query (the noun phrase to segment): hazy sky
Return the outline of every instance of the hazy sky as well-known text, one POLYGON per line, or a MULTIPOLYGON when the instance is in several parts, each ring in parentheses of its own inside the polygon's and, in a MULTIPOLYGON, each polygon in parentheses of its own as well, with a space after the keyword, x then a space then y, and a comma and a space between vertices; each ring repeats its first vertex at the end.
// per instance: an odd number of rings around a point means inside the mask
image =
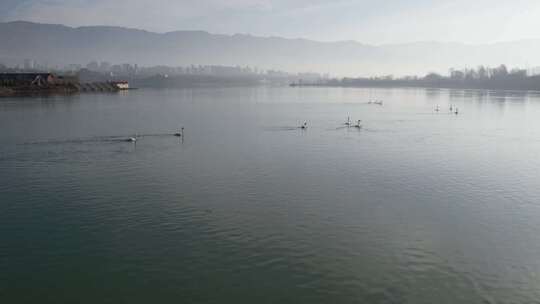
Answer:
POLYGON ((73 26, 88 25, 111 25, 132 27, 161 32, 177 30, 205 30, 210 32, 227 34, 242 33, 265 36, 298 37, 324 41, 353 40, 372 44, 395 43, 421 41, 452 41, 472 43, 479 43, 536 38, 540 38, 540 0, 377 0, 335 0, 331 1, 309 0, 125 0, 0 0, 0 21, 24 20, 40 22, 65 24, 73 26))

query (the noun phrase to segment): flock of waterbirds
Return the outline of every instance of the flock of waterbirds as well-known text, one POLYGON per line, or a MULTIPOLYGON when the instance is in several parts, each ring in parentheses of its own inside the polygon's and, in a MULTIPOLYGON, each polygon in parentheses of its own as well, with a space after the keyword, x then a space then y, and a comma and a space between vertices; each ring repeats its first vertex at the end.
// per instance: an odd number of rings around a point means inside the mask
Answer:
MULTIPOLYGON (((361 125, 362 120, 357 120, 355 125, 351 120, 349 116, 344 124, 346 128, 352 128, 361 129, 362 127, 362 123, 361 125)), ((135 134, 135 135, 125 138, 123 141, 127 142, 136 143, 141 136, 142 135, 135 134)), ((174 136, 182 139, 183 141, 184 135, 184 127, 182 127, 176 132, 171 134, 174 136)), ((305 122, 298 127, 300 129, 305 130, 308 128, 308 124, 306 120, 305 122)))
MULTIPOLYGON (((176 132, 172 133, 164 134, 142 135, 136 134, 132 136, 128 137, 120 138, 115 136, 114 142, 119 140, 125 142, 136 143, 139 138, 147 136, 158 136, 158 135, 162 136, 166 135, 171 136, 171 135, 180 139, 181 139, 183 143, 184 137, 184 128, 182 125, 176 132)), ((352 121, 350 115, 341 128, 351 128, 362 129, 362 120, 356 120, 356 124, 352 121)), ((458 107, 454 106, 455 105, 450 105, 449 109, 449 113, 452 114, 458 115, 459 111, 458 107)), ((308 129, 308 122, 306 121, 296 128, 304 130, 308 129)), ((382 100, 376 100, 374 101, 370 101, 369 104, 374 104, 381 105, 383 104, 382 100)), ((441 110, 438 104, 435 108, 435 112, 439 113, 441 110)))
MULTIPOLYGON (((361 120, 357 120, 356 125, 351 122, 350 116, 349 116, 344 124, 347 128, 351 128, 362 129, 361 120)), ((125 141, 128 142, 136 143, 139 137, 136 133, 134 136, 126 138, 125 141)), ((179 137, 183 139, 184 135, 184 127, 181 127, 179 131, 173 134, 174 136, 179 137)), ((371 100, 367 103, 370 104, 374 104, 382 106, 384 101, 380 100, 371 100)), ((308 128, 308 124, 306 120, 305 122, 298 127, 300 129, 305 130, 308 128)), ((438 105, 437 107, 437 112, 438 110, 438 105)))
MULTIPOLYGON (((350 115, 344 124, 345 128, 352 128, 361 129, 363 125, 361 124, 362 120, 357 120, 355 125, 351 120, 350 115)), ((459 111, 458 107, 450 104, 449 111, 452 114, 458 115, 459 111)), ((181 127, 179 131, 173 134, 175 136, 184 139, 184 127, 181 127)), ((307 121, 306 121, 297 128, 305 130, 309 127, 307 121)), ((126 141, 135 143, 138 137, 136 134, 135 136, 127 138, 126 141)), ((368 104, 372 104, 383 105, 383 101, 381 100, 369 101, 368 104)), ((437 113, 441 111, 438 104, 435 109, 437 113)))

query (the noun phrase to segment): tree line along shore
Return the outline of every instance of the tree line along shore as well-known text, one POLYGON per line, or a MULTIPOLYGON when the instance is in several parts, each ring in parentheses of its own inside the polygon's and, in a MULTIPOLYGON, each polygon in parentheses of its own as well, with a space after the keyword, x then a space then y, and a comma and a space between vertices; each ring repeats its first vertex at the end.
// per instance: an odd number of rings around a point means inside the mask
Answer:
POLYGON ((515 69, 509 70, 504 64, 498 67, 492 68, 481 66, 475 69, 450 70, 447 76, 436 73, 430 73, 423 77, 411 76, 396 78, 390 75, 381 77, 335 78, 314 82, 304 82, 300 81, 291 84, 291 86, 329 86, 352 87, 414 87, 437 88, 474 89, 501 90, 540 90, 540 75, 529 75, 525 69, 515 69))

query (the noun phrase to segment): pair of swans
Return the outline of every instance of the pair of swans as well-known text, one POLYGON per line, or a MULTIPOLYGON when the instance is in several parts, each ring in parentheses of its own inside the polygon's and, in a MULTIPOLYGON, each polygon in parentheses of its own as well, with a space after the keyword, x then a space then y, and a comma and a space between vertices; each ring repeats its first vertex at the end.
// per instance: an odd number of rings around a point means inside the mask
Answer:
POLYGON ((357 120, 357 124, 356 125, 352 125, 352 121, 351 123, 350 118, 350 117, 347 118, 347 122, 345 122, 345 124, 347 127, 351 127, 352 126, 359 129, 362 127, 361 122, 361 120, 357 120))
MULTIPOLYGON (((449 109, 451 114, 452 113, 458 115, 459 113, 458 107, 454 107, 453 105, 450 105, 449 109)), ((439 112, 440 111, 439 106, 438 104, 435 109, 436 112, 439 112)))

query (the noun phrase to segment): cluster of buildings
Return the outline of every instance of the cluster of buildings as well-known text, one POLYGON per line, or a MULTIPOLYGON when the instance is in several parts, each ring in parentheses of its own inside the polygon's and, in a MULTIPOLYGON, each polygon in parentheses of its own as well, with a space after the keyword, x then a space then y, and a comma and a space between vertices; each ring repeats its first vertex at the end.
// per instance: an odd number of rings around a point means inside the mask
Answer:
POLYGON ((31 59, 25 59, 23 65, 5 66, 0 61, 0 74, 5 74, 0 81, 0 86, 13 85, 20 86, 40 84, 41 86, 48 85, 68 85, 72 83, 113 83, 121 89, 127 89, 129 85, 127 81, 143 87, 148 79, 165 79, 178 76, 180 80, 185 79, 196 79, 192 81, 207 81, 212 78, 225 79, 243 79, 252 83, 288 83, 301 81, 308 82, 317 82, 329 78, 328 74, 324 75, 316 73, 290 73, 278 70, 266 70, 255 67, 245 66, 203 65, 194 65, 173 67, 169 66, 160 66, 142 67, 136 64, 112 64, 106 61, 92 61, 85 65, 77 64, 69 64, 62 67, 50 67, 46 64, 39 63, 31 59), (48 81, 44 82, 40 80, 35 81, 34 76, 38 76, 42 79, 46 73, 52 75, 48 81))
POLYGON ((25 59, 23 64, 17 64, 8 67, 0 63, 0 72, 6 70, 21 72, 53 71, 68 74, 76 74, 82 70, 101 73, 111 78, 120 77, 132 78, 153 76, 158 75, 168 75, 172 76, 179 75, 203 75, 231 77, 240 76, 258 76, 281 77, 323 78, 326 76, 316 73, 302 73, 302 75, 276 70, 267 70, 256 67, 245 66, 205 65, 199 65, 177 66, 176 67, 160 65, 147 67, 142 67, 136 64, 131 64, 127 63, 121 64, 115 64, 105 61, 92 61, 85 65, 81 64, 68 64, 64 66, 50 66, 46 63, 38 62, 32 59, 25 59))
POLYGON ((105 74, 111 77, 115 77, 140 78, 158 75, 174 76, 183 75, 199 75, 223 77, 262 77, 266 76, 275 78, 280 77, 284 78, 297 77, 312 79, 328 77, 328 75, 323 75, 316 73, 310 73, 292 74, 287 72, 275 70, 268 70, 260 69, 256 67, 242 66, 206 65, 195 65, 171 67, 172 66, 162 66, 141 67, 136 64, 132 64, 112 65, 107 62, 99 62, 89 62, 85 67, 79 66, 74 66, 75 70, 85 69, 93 72, 97 72, 105 74))

